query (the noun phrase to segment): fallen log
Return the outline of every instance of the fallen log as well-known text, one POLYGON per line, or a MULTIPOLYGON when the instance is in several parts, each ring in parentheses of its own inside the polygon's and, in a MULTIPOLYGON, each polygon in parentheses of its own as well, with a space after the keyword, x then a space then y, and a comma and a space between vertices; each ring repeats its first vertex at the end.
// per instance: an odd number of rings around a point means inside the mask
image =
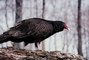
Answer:
POLYGON ((53 51, 47 52, 49 51, 36 50, 32 51, 32 50, 18 49, 11 47, 7 47, 9 48, 1 48, 0 51, 0 60, 85 60, 82 56, 68 53, 66 53, 59 51, 53 51))

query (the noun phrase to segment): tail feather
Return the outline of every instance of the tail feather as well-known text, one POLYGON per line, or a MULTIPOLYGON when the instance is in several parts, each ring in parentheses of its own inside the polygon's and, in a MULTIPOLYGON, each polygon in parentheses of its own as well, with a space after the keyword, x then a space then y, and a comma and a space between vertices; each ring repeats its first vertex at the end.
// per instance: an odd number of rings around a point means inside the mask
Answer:
POLYGON ((11 36, 3 34, 1 35, 0 36, 0 43, 2 43, 8 41, 8 38, 11 36))

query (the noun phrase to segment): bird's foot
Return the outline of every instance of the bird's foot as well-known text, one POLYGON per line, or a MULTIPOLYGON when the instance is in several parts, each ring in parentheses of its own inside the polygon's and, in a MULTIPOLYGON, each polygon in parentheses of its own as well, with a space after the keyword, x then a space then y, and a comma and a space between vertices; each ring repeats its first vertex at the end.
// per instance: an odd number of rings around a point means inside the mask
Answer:
POLYGON ((38 43, 35 43, 36 50, 41 50, 40 47, 40 42, 36 42, 38 43))

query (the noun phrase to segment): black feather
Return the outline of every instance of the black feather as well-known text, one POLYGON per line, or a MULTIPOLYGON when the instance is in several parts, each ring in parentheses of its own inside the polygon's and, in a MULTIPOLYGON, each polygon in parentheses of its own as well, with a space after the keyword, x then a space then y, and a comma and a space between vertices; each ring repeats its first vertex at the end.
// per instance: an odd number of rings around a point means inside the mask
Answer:
POLYGON ((20 42, 24 41, 25 43, 26 46, 28 43, 35 43, 33 42, 37 43, 35 42, 40 42, 49 37, 55 33, 63 30, 64 28, 63 24, 66 24, 64 22, 60 21, 49 21, 44 19, 38 18, 29 18, 31 19, 27 19, 19 22, 13 27, 9 29, 9 30, 5 32, 1 35, 0 36, 0 43, 2 43, 10 40, 11 41, 16 42, 20 42))

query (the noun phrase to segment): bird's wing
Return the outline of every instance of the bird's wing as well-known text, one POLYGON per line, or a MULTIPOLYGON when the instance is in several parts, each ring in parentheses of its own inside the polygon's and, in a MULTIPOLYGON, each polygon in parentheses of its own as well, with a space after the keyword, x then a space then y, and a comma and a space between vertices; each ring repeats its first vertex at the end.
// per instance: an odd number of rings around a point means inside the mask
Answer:
POLYGON ((12 27, 7 31, 3 34, 8 34, 16 38, 21 38, 28 37, 28 33, 27 35, 28 32, 32 32, 33 27, 29 27, 28 25, 32 26, 31 25, 33 24, 29 24, 31 23, 24 20, 20 22, 19 22, 13 27, 12 27))
POLYGON ((46 36, 51 35, 52 27, 51 25, 46 22, 42 21, 44 22, 35 22, 31 23, 30 21, 22 21, 20 22, 16 25, 14 27, 10 28, 11 29, 7 31, 7 33, 16 38, 22 38, 31 37, 35 38, 48 37, 46 36))

